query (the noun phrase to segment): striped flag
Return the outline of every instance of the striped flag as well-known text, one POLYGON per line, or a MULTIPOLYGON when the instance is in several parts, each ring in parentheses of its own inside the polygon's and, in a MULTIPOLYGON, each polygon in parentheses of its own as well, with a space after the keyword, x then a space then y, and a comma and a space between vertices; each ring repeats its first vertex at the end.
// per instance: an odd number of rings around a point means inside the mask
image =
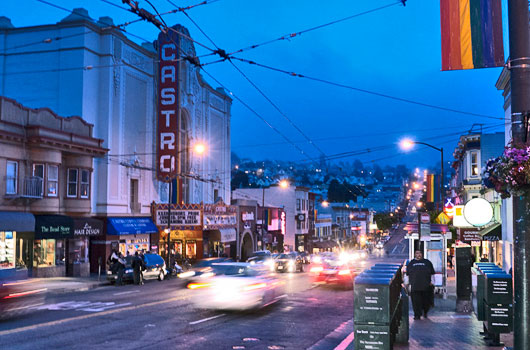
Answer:
POLYGON ((434 175, 430 174, 427 175, 426 185, 427 189, 426 194, 426 202, 433 203, 435 202, 435 191, 434 184, 435 186, 434 179, 434 175))
POLYGON ((501 0, 440 0, 442 48, 442 71, 452 70, 497 67, 504 65, 503 31, 502 26, 502 9, 501 0))

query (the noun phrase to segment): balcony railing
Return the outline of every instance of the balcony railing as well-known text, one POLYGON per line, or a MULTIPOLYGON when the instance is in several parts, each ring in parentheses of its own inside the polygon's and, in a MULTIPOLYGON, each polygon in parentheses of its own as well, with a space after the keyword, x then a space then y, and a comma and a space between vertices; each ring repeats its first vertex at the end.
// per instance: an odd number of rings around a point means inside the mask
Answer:
POLYGON ((23 182, 23 186, 22 190, 21 197, 26 198, 34 198, 38 199, 43 198, 43 179, 40 177, 33 176, 29 176, 24 178, 23 182))

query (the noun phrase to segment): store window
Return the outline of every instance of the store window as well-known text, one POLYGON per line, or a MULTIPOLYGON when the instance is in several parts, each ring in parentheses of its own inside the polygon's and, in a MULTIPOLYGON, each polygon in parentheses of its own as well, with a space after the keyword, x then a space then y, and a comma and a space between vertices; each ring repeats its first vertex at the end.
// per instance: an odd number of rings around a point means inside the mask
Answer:
POLYGON ((44 239, 40 240, 34 240, 34 253, 33 266, 36 267, 55 266, 56 258, 55 250, 56 246, 55 243, 55 239, 44 239))
POLYGON ((13 161, 7 161, 6 168, 6 194, 15 194, 17 193, 17 189, 18 167, 18 163, 13 161))
POLYGON ((56 197, 57 195, 58 181, 58 166, 56 165, 48 165, 47 182, 47 196, 52 197, 56 197))
POLYGON ((44 187, 44 164, 33 164, 33 170, 32 168, 33 176, 36 177, 37 177, 41 179, 41 186, 39 195, 41 196, 43 195, 44 187))
POLYGON ((89 262, 88 257, 88 240, 87 236, 82 238, 74 239, 68 239, 68 259, 69 263, 75 263, 73 264, 81 263, 85 263, 89 262))
POLYGON ((68 169, 67 172, 67 197, 77 197, 78 177, 78 169, 68 169))
POLYGON ((83 198, 89 198, 89 191, 90 191, 89 187, 90 179, 90 174, 89 170, 83 169, 79 172, 81 172, 80 181, 80 197, 83 198))
POLYGON ((187 258, 195 259, 196 257, 196 242, 194 241, 186 241, 186 254, 187 258))
POLYGON ((10 231, 0 231, 0 269, 10 269, 15 268, 15 252, 16 232, 10 231))
POLYGON ((59 240, 56 240, 56 247, 55 251, 56 265, 65 265, 66 261, 66 247, 65 240, 61 239, 57 239, 59 240))

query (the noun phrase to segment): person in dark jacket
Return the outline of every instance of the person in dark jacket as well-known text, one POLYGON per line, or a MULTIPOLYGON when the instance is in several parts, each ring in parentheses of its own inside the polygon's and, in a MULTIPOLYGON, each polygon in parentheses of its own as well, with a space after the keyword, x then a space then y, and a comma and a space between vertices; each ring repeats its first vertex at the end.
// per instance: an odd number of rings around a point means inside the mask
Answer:
POLYGON ((116 286, 121 286, 123 283, 123 277, 126 265, 126 261, 121 252, 118 255, 118 260, 116 264, 117 266, 117 277, 116 286))
POLYGON ((422 314, 426 319, 431 303, 431 296, 432 292, 431 277, 435 272, 432 264, 428 259, 424 259, 421 251, 415 251, 415 259, 411 260, 407 266, 407 274, 409 277, 409 282, 411 286, 411 296, 414 313, 414 319, 416 320, 420 319, 422 314))
POLYGON ((136 251, 134 255, 134 257, 132 261, 133 274, 133 278, 134 284, 141 285, 143 284, 143 279, 142 270, 144 266, 144 262, 142 258, 140 257, 138 252, 136 251))

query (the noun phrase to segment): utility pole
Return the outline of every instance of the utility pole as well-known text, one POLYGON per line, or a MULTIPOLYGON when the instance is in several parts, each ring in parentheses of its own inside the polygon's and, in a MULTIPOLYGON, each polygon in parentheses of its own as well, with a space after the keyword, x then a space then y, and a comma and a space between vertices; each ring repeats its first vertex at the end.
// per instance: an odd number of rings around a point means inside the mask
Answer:
MULTIPOLYGON (((514 145, 520 145, 528 141, 528 131, 526 127, 530 110, 530 46, 529 23, 529 9, 527 0, 508 0, 508 7, 510 56, 509 61, 511 91, 511 111, 512 137, 514 145)), ((514 230, 513 234, 514 266, 513 270, 514 288, 514 349, 530 349, 530 271, 530 239, 527 235, 530 231, 530 199, 527 194, 523 196, 513 196, 513 218, 514 230)))

